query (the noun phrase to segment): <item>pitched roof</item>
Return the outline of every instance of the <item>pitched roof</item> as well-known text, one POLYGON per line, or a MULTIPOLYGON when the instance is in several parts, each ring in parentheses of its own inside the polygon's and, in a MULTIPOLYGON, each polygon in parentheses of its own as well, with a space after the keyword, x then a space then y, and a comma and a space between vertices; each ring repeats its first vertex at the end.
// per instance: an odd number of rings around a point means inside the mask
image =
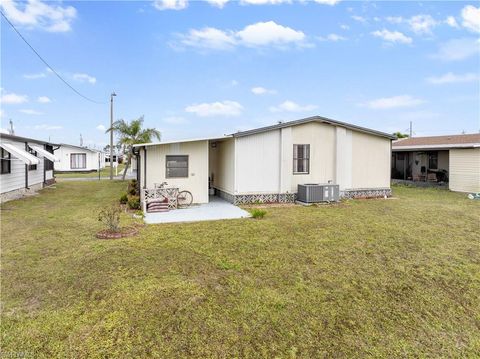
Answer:
POLYGON ((430 148, 447 148, 470 147, 480 147, 480 133, 476 134, 453 135, 441 136, 417 137, 402 139, 393 142, 392 149, 397 149, 430 148))
POLYGON ((258 133, 265 132, 278 129, 302 124, 312 122, 316 122, 329 124, 343 127, 357 131, 388 138, 391 139, 396 139, 396 137, 390 134, 375 130, 351 124, 319 116, 310 117, 292 121, 284 122, 279 123, 275 125, 258 128, 250 130, 237 132, 232 134, 235 137, 239 137, 246 136, 258 133))
POLYGON ((71 147, 76 148, 87 151, 94 152, 102 152, 104 151, 89 148, 81 146, 74 145, 70 144, 61 143, 60 146, 65 147, 71 147))
POLYGON ((14 135, 12 135, 4 133, 0 133, 0 138, 10 139, 11 140, 21 142, 31 142, 39 144, 46 144, 58 146, 59 145, 51 142, 35 139, 25 137, 14 135))

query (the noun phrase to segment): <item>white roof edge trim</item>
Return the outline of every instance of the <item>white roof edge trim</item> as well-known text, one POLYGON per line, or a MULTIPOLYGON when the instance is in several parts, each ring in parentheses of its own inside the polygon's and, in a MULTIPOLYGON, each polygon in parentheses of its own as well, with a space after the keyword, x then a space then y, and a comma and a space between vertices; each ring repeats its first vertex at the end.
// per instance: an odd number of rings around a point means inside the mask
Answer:
POLYGON ((59 162, 60 160, 60 159, 44 149, 38 146, 32 145, 30 147, 32 148, 39 153, 49 160, 53 162, 59 162))
POLYGON ((196 138, 190 139, 176 140, 161 142, 144 143, 132 145, 134 147, 153 146, 160 145, 173 144, 177 143, 190 142, 205 141, 214 140, 221 140, 231 138, 233 138, 233 135, 227 135, 220 137, 216 137, 196 138))
POLYGON ((8 152, 16 158, 28 165, 32 165, 39 164, 40 160, 36 157, 29 153, 24 150, 18 148, 11 144, 5 143, 0 143, 0 147, 7 151, 8 152))
POLYGON ((413 146, 415 145, 409 146, 397 146, 393 145, 391 150, 405 150, 426 149, 435 149, 437 148, 442 149, 469 148, 476 148, 480 147, 480 143, 471 143, 469 144, 459 144, 437 145, 421 145, 413 146))

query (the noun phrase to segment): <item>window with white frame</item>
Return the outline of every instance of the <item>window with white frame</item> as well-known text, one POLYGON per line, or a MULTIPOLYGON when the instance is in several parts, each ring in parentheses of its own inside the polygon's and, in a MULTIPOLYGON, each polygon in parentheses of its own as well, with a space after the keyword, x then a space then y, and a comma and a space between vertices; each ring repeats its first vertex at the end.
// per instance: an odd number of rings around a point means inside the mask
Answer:
POLYGON ((1 154, 1 174, 6 174, 11 173, 11 154, 7 151, 2 148, 0 148, 1 154))
POLYGON ((188 155, 166 155, 166 178, 188 178, 188 155))
MULTIPOLYGON (((28 147, 28 152, 32 155, 36 157, 37 157, 37 151, 34 150, 30 147, 28 147)), ((37 164, 32 164, 28 166, 28 170, 30 171, 35 170, 37 170, 37 164)))
POLYGON ((72 153, 70 156, 70 165, 71 169, 86 169, 86 154, 84 153, 72 153))
POLYGON ((293 174, 309 174, 310 149, 310 144, 293 144, 293 174))

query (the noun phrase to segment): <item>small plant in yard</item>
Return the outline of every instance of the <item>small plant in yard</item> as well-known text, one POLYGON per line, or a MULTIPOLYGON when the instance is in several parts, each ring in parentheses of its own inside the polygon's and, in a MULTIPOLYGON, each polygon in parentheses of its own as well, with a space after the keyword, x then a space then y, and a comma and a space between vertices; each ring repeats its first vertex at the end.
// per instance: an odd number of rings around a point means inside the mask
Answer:
POLYGON ((99 213, 98 220, 106 226, 109 231, 114 232, 118 232, 120 228, 120 216, 121 210, 118 205, 112 205, 102 209, 99 213))
POLYGON ((138 189, 138 185, 137 180, 133 179, 128 184, 128 194, 132 195, 133 196, 138 196, 139 194, 138 189))
POLYGON ((251 210, 252 219, 253 218, 258 219, 263 219, 267 212, 266 211, 266 210, 255 208, 251 210))
POLYGON ((128 200, 128 195, 129 194, 125 193, 121 195, 120 199, 120 203, 123 204, 127 204, 128 200))
POLYGON ((140 198, 139 196, 131 195, 127 197, 129 198, 128 199, 127 204, 130 209, 140 209, 140 198))

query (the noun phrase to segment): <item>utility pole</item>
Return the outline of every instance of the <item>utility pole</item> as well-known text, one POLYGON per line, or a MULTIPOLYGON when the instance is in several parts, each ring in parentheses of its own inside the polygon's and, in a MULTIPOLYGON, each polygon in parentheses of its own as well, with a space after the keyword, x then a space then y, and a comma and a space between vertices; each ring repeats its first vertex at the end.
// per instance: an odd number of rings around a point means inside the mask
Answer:
POLYGON ((10 118, 9 122, 10 126, 10 135, 14 135, 15 134, 14 131, 13 122, 10 118))
POLYGON ((413 134, 412 122, 413 121, 410 121, 409 136, 411 139, 413 134))
POLYGON ((82 134, 80 134, 80 147, 83 147, 83 141, 82 134))
POLYGON ((110 167, 110 180, 113 180, 113 127, 113 97, 117 95, 116 94, 115 92, 112 92, 111 96, 110 119, 110 167))

